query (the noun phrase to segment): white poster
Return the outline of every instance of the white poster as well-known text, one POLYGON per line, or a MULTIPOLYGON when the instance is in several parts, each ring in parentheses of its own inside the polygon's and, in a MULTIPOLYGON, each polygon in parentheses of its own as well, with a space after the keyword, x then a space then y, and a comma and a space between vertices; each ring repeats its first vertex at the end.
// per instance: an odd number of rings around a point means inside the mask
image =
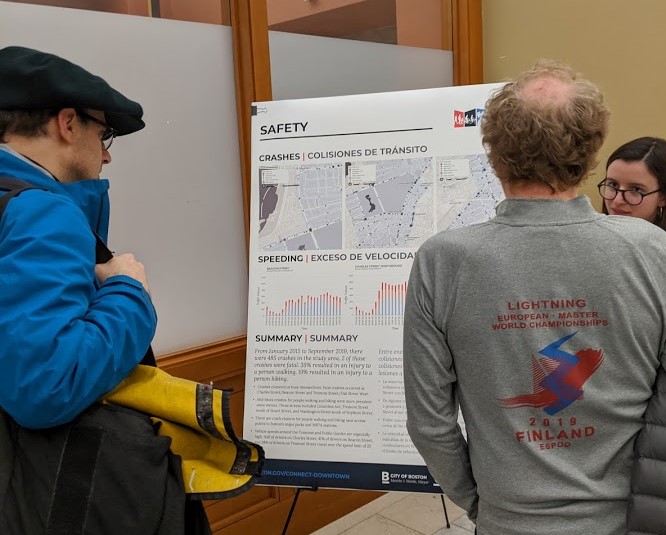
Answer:
POLYGON ((264 446, 267 459, 262 484, 338 488, 440 492, 406 433, 402 377, 402 332, 404 305, 410 268, 417 248, 436 232, 488 220, 503 194, 485 156, 478 127, 489 93, 499 85, 481 85, 399 92, 259 103, 253 107, 251 220, 248 334, 244 436, 264 446))

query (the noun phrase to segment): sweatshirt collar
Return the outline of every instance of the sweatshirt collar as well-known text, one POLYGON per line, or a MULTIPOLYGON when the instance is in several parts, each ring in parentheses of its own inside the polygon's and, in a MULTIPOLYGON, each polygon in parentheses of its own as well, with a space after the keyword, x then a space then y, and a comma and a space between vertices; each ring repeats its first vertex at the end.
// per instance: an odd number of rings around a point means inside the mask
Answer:
POLYGON ((563 225, 583 223, 592 221, 605 217, 596 212, 587 196, 580 196, 568 201, 545 199, 505 199, 497 206, 496 215, 493 221, 497 223, 515 226, 532 226, 563 225))

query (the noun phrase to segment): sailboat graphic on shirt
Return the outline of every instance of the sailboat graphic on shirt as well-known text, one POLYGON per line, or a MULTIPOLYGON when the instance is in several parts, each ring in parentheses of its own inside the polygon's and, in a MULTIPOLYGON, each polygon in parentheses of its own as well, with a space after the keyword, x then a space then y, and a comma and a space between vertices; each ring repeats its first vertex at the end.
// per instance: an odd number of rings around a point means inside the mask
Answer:
POLYGON ((583 385, 598 369, 604 358, 603 350, 589 348, 580 350, 574 354, 563 351, 560 347, 577 334, 575 332, 559 339, 538 351, 541 356, 532 355, 533 392, 512 397, 501 399, 500 404, 506 408, 530 407, 543 408, 546 413, 550 415, 556 414, 583 397, 583 385))

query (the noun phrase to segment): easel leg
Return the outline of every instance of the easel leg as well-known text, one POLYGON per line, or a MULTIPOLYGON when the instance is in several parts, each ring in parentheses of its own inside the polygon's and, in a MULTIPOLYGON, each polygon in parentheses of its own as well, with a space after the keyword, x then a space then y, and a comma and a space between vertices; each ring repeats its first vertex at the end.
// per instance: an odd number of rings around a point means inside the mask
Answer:
POLYGON ((442 495, 444 494, 440 495, 444 512, 446 521, 446 528, 449 529, 451 528, 448 516, 448 514, 445 502, 444 495, 442 495))
POLYGON ((286 535, 289 524, 292 516, 301 491, 301 488, 297 488, 296 493, 286 520, 282 533, 282 535, 286 535))
POLYGON ((297 488, 287 519, 282 532, 282 535, 286 535, 295 507, 301 492, 303 490, 317 491, 319 486, 315 484, 311 487, 297 488))

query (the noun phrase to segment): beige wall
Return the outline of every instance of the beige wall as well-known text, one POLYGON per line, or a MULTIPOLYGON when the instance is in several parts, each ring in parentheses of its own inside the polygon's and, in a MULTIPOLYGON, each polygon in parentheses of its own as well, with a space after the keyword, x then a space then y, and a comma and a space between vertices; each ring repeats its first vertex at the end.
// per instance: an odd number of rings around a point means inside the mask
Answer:
POLYGON ((601 204, 594 185, 604 177, 605 160, 612 151, 625 141, 645 135, 666 137, 666 0, 483 0, 484 82, 503 81, 529 67, 540 57, 562 60, 602 87, 612 113, 610 134, 600 154, 600 165, 581 190, 591 197, 599 210, 601 204))

